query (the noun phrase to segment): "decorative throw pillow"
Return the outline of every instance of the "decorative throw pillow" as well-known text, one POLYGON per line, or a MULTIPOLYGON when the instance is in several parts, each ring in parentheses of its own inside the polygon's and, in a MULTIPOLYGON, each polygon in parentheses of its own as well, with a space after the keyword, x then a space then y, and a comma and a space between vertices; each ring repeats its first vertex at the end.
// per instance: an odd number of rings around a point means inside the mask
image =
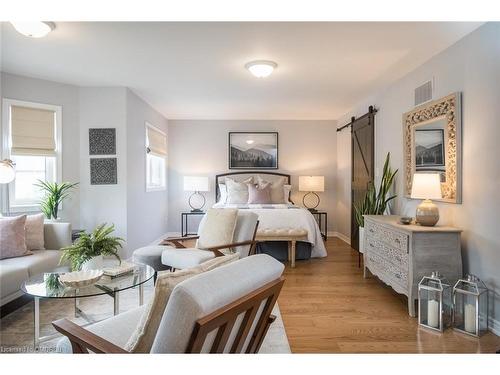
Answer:
POLYGON ((227 186, 224 184, 218 184, 219 192, 219 201, 216 203, 219 203, 226 204, 227 200, 227 186))
POLYGON ((16 217, 7 217, 0 219, 0 259, 19 257, 30 255, 33 253, 26 248, 25 231, 26 215, 16 217))
POLYGON ((153 344, 155 337, 161 322, 162 317, 170 296, 176 285, 190 278, 202 273, 240 259, 238 254, 225 256, 215 258, 189 269, 179 270, 175 272, 165 271, 158 272, 158 277, 155 286, 154 294, 152 299, 145 308, 136 328, 129 339, 124 349, 130 352, 141 353, 149 353, 153 344))
POLYGON ((232 204, 246 204, 248 200, 248 191, 247 184, 253 183, 253 176, 241 182, 238 182, 228 178, 225 179, 227 190, 227 202, 225 203, 232 204))
POLYGON ((28 215, 26 219, 25 227, 26 233, 26 246, 28 250, 44 250, 44 214, 37 214, 35 215, 28 215))
POLYGON ((209 209, 204 217, 203 224, 200 228, 199 233, 199 237, 196 246, 199 249, 204 249, 215 246, 230 244, 233 242, 233 237, 237 219, 238 211, 237 209, 209 209))
POLYGON ((290 202, 290 198, 291 190, 292 186, 290 185, 284 185, 284 203, 286 204, 290 202))
POLYGON ((259 186, 259 185, 248 184, 248 192, 249 196, 248 200, 248 204, 271 204, 271 195, 270 184, 268 183, 259 186))
MULTIPOLYGON (((281 177, 274 182, 270 182, 271 186, 271 203, 276 204, 282 204, 284 201, 284 185, 285 185, 287 181, 286 177, 281 177)), ((259 176, 257 176, 257 183, 260 187, 264 185, 268 182, 263 179, 259 176)))

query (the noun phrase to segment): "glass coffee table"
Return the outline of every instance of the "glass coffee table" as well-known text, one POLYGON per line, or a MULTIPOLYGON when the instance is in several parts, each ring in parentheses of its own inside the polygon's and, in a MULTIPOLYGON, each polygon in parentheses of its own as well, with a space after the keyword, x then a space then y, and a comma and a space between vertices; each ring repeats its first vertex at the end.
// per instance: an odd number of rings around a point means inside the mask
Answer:
POLYGON ((57 336, 58 334, 48 336, 40 337, 40 299, 73 299, 75 308, 75 317, 81 317, 90 323, 95 323, 79 307, 78 298, 92 297, 106 294, 113 298, 114 306, 114 315, 119 314, 119 298, 120 292, 132 288, 138 287, 139 295, 139 305, 142 305, 144 301, 144 283, 152 279, 155 273, 154 269, 147 265, 134 263, 135 267, 133 271, 124 275, 112 278, 104 275, 98 282, 92 285, 81 288, 73 288, 64 286, 52 280, 55 275, 69 272, 69 267, 56 268, 53 272, 36 275, 24 282, 21 289, 26 294, 34 297, 34 344, 36 349, 41 342, 49 340, 57 336))

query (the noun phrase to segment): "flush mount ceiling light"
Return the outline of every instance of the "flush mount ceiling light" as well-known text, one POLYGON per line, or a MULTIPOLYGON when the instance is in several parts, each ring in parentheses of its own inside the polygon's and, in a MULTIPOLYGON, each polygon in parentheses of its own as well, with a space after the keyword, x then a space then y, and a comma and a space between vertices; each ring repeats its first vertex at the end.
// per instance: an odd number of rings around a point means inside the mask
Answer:
POLYGON ((45 36, 53 30, 55 29, 55 24, 52 22, 45 22, 40 21, 36 22, 10 22, 16 30, 23 35, 34 38, 40 38, 45 36))
POLYGON ((260 60, 256 60, 258 61, 253 61, 246 64, 245 67, 247 69, 256 77, 258 78, 262 78, 267 77, 272 74, 273 70, 277 67, 277 63, 276 63, 272 61, 260 60))

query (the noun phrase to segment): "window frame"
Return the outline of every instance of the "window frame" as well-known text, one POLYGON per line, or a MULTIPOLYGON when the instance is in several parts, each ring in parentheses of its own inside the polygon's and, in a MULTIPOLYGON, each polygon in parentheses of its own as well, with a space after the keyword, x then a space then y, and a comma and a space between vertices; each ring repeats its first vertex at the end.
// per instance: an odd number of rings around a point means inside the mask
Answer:
POLYGON ((165 137, 167 141, 168 146, 168 140, 166 132, 159 128, 146 121, 145 120, 144 135, 145 133, 144 144, 144 150, 145 148, 144 158, 145 172, 144 170, 145 190, 147 192, 159 192, 167 190, 167 181, 168 177, 167 173, 168 167, 168 148, 167 151, 167 155, 163 157, 165 162, 164 175, 165 176, 164 181, 164 186, 156 187, 158 186, 150 186, 148 183, 148 156, 147 147, 148 127, 160 133, 165 137))
MULTIPOLYGON (((37 109, 42 109, 54 111, 56 116, 55 121, 56 153, 55 158, 56 180, 59 184, 62 180, 62 106, 55 105, 36 102, 25 101, 7 98, 4 98, 2 102, 2 150, 1 154, 3 159, 11 159, 11 106, 20 106, 37 109)), ((39 204, 25 205, 12 205, 8 198, 10 187, 12 182, 4 187, 6 194, 2 194, 1 206, 3 211, 14 213, 31 212, 40 212, 39 204)))

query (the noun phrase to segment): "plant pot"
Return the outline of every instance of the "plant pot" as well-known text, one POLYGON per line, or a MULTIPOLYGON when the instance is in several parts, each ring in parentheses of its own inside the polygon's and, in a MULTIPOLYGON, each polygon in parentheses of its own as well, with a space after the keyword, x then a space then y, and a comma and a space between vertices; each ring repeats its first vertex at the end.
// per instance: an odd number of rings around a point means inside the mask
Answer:
POLYGON ((364 253, 364 227, 359 226, 359 251, 360 253, 364 253))
POLYGON ((100 255, 90 259, 84 263, 82 264, 81 269, 82 271, 97 270, 101 270, 104 268, 103 265, 103 257, 104 256, 100 255))

